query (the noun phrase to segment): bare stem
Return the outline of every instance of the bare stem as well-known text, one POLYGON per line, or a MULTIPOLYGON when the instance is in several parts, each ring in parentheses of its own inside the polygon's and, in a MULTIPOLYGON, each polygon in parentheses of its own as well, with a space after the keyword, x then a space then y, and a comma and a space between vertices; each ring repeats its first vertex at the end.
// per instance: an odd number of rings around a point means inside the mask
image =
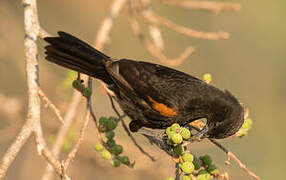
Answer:
POLYGON ((205 10, 212 11, 217 13, 223 11, 239 11, 241 7, 240 4, 241 3, 229 2, 222 2, 208 1, 204 1, 186 0, 164 0, 163 2, 169 5, 173 5, 178 6, 185 8, 189 8, 197 10, 205 10))

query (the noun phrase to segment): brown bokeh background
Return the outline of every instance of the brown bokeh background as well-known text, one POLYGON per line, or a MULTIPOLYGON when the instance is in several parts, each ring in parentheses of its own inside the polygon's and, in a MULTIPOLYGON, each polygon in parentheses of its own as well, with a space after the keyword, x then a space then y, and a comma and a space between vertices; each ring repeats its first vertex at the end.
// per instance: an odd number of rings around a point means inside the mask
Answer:
MULTIPOLYGON (((187 45, 192 45, 197 49, 185 62, 176 68, 183 71, 199 77, 206 73, 211 73, 213 77, 213 84, 222 89, 228 89, 250 108, 250 116, 254 122, 254 126, 248 137, 240 139, 224 140, 219 141, 229 148, 252 170, 264 179, 286 179, 284 164, 286 159, 285 126, 286 92, 286 55, 285 51, 286 39, 286 24, 284 18, 286 14, 286 4, 284 0, 270 1, 261 1, 257 0, 249 1, 241 0, 242 8, 240 12, 224 12, 217 14, 211 12, 197 11, 164 5, 158 1, 153 2, 154 11, 180 24, 202 31, 225 31, 231 33, 231 38, 227 40, 203 40, 190 38, 172 31, 166 28, 162 28, 166 46, 164 53, 171 57, 176 57, 187 45)), ((10 145, 25 120, 27 101, 23 45, 24 30, 23 25, 23 11, 20 0, 0 1, 0 148, 1 157, 10 145)), ((117 141, 124 145, 124 152, 137 162, 134 169, 130 169, 123 166, 119 168, 112 168, 109 162, 103 160, 92 148, 96 141, 94 128, 90 122, 86 139, 80 148, 79 153, 68 172, 74 180, 108 179, 125 180, 142 179, 164 179, 174 174, 174 164, 168 156, 158 149, 150 145, 148 141, 139 135, 135 135, 141 145, 158 159, 154 164, 137 150, 120 127, 117 133, 117 141)), ((91 43, 94 41, 98 29, 103 19, 107 15, 111 1, 89 0, 80 1, 70 0, 38 0, 38 9, 41 25, 50 33, 55 35, 58 30, 67 31, 91 43)), ((109 44, 105 47, 104 52, 113 57, 136 59, 154 62, 159 62, 150 55, 133 34, 129 25, 127 8, 124 7, 114 25, 111 31, 109 44)), ((67 70, 44 61, 43 48, 44 44, 40 39, 39 44, 40 83, 42 88, 54 103, 59 107, 63 115, 67 110, 67 105, 71 98, 72 88, 62 86, 67 70)), ((6 179, 11 180, 35 180, 40 179, 47 162, 37 155, 35 145, 31 137, 29 142, 25 145, 8 171, 6 179)), ((225 154, 208 142, 194 143, 192 149, 196 155, 211 154, 215 163, 219 166, 222 171, 228 171, 231 179, 250 179, 242 170, 233 163, 229 166, 223 165, 226 158, 225 154)), ((51 110, 43 107, 42 112, 42 123, 47 141, 52 145, 52 135, 56 133, 60 124, 51 110)), ((97 88, 94 98, 95 110, 98 117, 102 115, 113 115, 107 96, 100 93, 100 88, 97 88)), ((81 124, 84 118, 85 108, 84 99, 78 112, 76 120, 70 131, 77 135, 81 124)), ((62 157, 67 156, 64 152, 62 157)), ((94 85, 99 87, 98 83, 94 85)))

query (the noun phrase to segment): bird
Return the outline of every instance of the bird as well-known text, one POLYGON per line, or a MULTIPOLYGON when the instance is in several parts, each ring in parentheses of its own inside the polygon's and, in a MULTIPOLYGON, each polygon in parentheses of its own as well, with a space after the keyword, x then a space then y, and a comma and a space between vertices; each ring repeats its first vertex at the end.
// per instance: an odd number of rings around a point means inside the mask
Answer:
POLYGON ((129 128, 131 132, 136 132, 142 127, 154 129, 165 129, 175 123, 184 126, 196 120, 206 118, 206 125, 200 133, 201 137, 205 138, 222 139, 234 135, 240 128, 244 121, 244 109, 237 99, 227 90, 221 90, 192 75, 161 65, 142 61, 127 59, 118 59, 110 57, 70 34, 59 30, 58 36, 52 37, 45 37, 44 40, 49 44, 45 46, 45 59, 51 62, 69 69, 88 75, 101 81, 105 84, 108 91, 117 102, 122 110, 132 120, 129 124, 129 128))

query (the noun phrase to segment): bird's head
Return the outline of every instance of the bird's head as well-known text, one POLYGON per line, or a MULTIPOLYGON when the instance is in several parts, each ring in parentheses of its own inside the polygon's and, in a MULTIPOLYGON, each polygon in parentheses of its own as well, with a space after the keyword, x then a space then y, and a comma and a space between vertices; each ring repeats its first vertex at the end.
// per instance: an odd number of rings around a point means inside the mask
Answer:
POLYGON ((236 133, 241 127, 244 121, 244 109, 234 96, 229 93, 228 91, 225 91, 223 96, 218 99, 216 99, 212 105, 212 113, 210 113, 207 122, 207 127, 208 131, 205 133, 205 137, 219 139, 225 138, 230 136, 236 133))

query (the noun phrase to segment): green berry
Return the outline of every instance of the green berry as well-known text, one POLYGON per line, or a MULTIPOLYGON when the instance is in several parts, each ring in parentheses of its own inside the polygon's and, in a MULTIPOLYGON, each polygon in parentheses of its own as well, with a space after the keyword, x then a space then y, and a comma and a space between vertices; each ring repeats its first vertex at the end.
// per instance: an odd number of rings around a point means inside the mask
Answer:
POLYGON ((168 127, 166 130, 166 133, 169 137, 170 132, 172 131, 171 128, 172 127, 168 127))
POLYGON ((174 147, 173 151, 176 156, 181 156, 183 152, 183 147, 180 145, 178 145, 174 147))
POLYGON ((185 174, 189 174, 193 172, 194 170, 194 166, 192 162, 185 162, 181 164, 180 165, 180 166, 182 170, 185 174))
POLYGON ((130 165, 130 161, 128 156, 121 156, 120 159, 121 163, 126 165, 130 165))
POLYGON ((209 174, 201 174, 197 176, 196 180, 210 180, 211 179, 211 175, 209 174))
POLYGON ((169 177, 165 180, 175 180, 175 178, 171 177, 169 177))
POLYGON ((171 130, 172 131, 176 132, 179 127, 180 129, 180 125, 178 123, 174 123, 173 125, 172 123, 171 130))
POLYGON ((122 153, 123 151, 123 147, 120 145, 114 145, 113 147, 112 145, 111 151, 113 154, 118 155, 122 153))
POLYGON ((106 124, 108 130, 112 130, 116 128, 117 124, 114 118, 109 118, 106 124))
POLYGON ((80 82, 78 80, 74 80, 72 83, 72 86, 76 89, 78 90, 80 86, 80 82))
POLYGON ((101 145, 103 144, 96 144, 95 146, 95 150, 99 152, 103 150, 105 148, 101 145))
POLYGON ((182 128, 180 133, 183 138, 183 139, 188 140, 190 138, 191 134, 191 132, 186 128, 182 128))
POLYGON ((244 129, 250 129, 251 128, 253 123, 251 119, 250 118, 246 118, 244 121, 244 122, 241 128, 244 129))
POLYGON ((168 139, 171 139, 174 134, 176 134, 176 132, 174 131, 170 131, 168 135, 168 139))
POLYGON ((106 143, 109 147, 112 147, 116 144, 114 140, 113 139, 109 139, 106 143))
POLYGON ((209 174, 207 170, 200 170, 198 173, 198 175, 209 174))
POLYGON ((99 125, 106 125, 108 120, 106 117, 101 117, 99 120, 99 125))
POLYGON ((112 166, 117 167, 119 167, 121 163, 120 160, 119 160, 115 158, 114 158, 111 163, 112 163, 112 166))
POLYGON ((101 124, 99 124, 98 128, 99 132, 106 132, 107 130, 106 126, 101 124))
POLYGON ((105 150, 102 152, 102 157, 107 160, 110 159, 111 159, 111 155, 109 151, 105 150))
POLYGON ((184 175, 182 179, 183 180, 191 180, 190 176, 188 175, 184 175))
POLYGON ((167 139, 167 143, 168 145, 173 146, 174 144, 172 140, 171 139, 167 139))
POLYGON ((105 136, 106 136, 107 139, 113 139, 115 135, 114 131, 110 131, 106 132, 105 136))
POLYGON ((212 160, 210 156, 208 155, 204 155, 206 156, 201 156, 200 158, 203 162, 204 164, 209 166, 210 165, 212 164, 212 160))
POLYGON ((72 144, 68 141, 64 141, 63 145, 62 146, 63 150, 66 152, 70 151, 70 150, 72 146, 72 144))
POLYGON ((186 162, 192 162, 194 158, 192 154, 188 153, 184 153, 182 157, 185 163, 186 162))
POLYGON ((217 174, 218 172, 218 171, 217 167, 213 164, 212 164, 208 166, 207 171, 211 174, 217 174))
POLYGON ((196 159, 193 161, 194 167, 195 165, 195 170, 196 170, 200 169, 202 165, 202 161, 200 159, 196 159))
POLYGON ((176 133, 171 137, 172 141, 176 144, 178 144, 182 143, 183 139, 181 135, 177 133, 176 133))
POLYGON ((91 96, 92 92, 91 88, 83 88, 82 91, 83 96, 87 98, 91 96))
POLYGON ((206 83, 210 83, 212 78, 211 74, 206 73, 206 74, 203 75, 203 79, 206 83))

